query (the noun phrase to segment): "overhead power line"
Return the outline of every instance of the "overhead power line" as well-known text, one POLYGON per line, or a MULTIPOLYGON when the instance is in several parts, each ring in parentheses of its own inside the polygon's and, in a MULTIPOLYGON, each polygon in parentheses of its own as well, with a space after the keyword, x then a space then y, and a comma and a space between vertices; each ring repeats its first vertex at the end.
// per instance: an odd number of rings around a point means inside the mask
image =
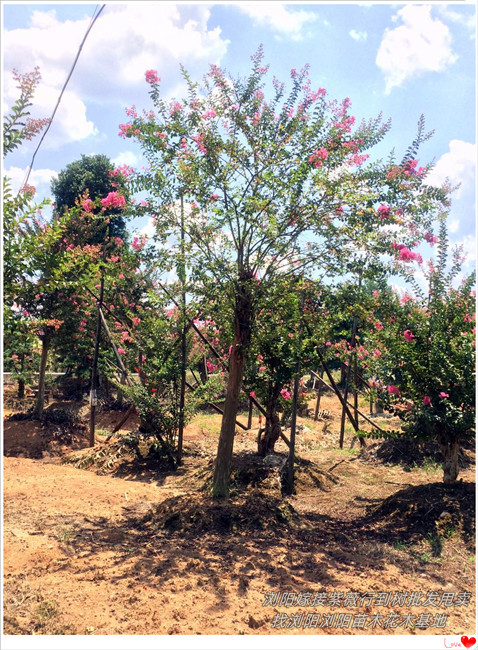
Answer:
POLYGON ((25 179, 22 185, 23 188, 27 183, 34 164, 35 158, 50 128, 64 93, 75 68, 81 53, 82 49, 91 30, 96 21, 106 6, 104 3, 98 11, 96 7, 87 30, 83 38, 66 80, 61 91, 47 126, 33 154, 31 162, 25 179))

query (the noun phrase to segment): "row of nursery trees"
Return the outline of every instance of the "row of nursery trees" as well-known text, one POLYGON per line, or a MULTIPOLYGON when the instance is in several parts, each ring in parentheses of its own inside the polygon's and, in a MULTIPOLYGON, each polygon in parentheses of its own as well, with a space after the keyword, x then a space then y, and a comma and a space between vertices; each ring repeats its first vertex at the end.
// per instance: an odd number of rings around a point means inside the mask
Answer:
MULTIPOLYGON (((228 496, 236 421, 242 395, 251 396, 265 407, 266 421, 258 452, 270 454, 281 432, 278 414, 290 403, 295 378, 334 361, 356 362, 360 374, 369 379, 381 401, 404 421, 400 435, 437 439, 444 457, 444 481, 456 481, 460 441, 471 436, 474 419, 474 294, 472 277, 457 281, 462 263, 459 250, 449 255, 446 225, 450 188, 433 188, 425 183, 431 165, 418 166, 418 147, 430 137, 420 118, 417 136, 400 159, 374 160, 369 153, 386 135, 391 125, 380 118, 355 124, 350 100, 330 101, 325 90, 311 86, 308 68, 291 71, 289 89, 274 78, 270 85, 260 48, 247 78, 235 79, 214 65, 200 85, 181 70, 188 90, 185 100, 168 102, 161 96, 161 80, 155 70, 145 72, 152 107, 140 113, 133 107, 127 110, 128 122, 120 125, 120 136, 138 141, 149 165, 146 169, 114 168, 105 156, 86 156, 66 168, 52 184, 53 216, 45 221, 28 184, 16 196, 4 178, 4 293, 5 369, 17 373, 20 392, 33 362, 41 373, 34 417, 42 417, 45 367, 51 351, 66 369, 88 379, 97 360, 99 376, 114 378, 121 372, 137 373, 141 381, 121 385, 140 415, 144 428, 157 438, 160 450, 181 461, 183 428, 198 406, 224 392, 224 410, 212 485, 214 496, 228 496), (126 217, 151 217, 156 231, 152 238, 130 235, 125 225, 126 217), (399 296, 386 282, 391 273, 408 279, 411 290, 399 296), (436 249, 436 258, 425 265, 415 247, 424 241, 436 249), (417 270, 428 281, 425 291, 412 279, 417 270), (41 358, 33 358, 40 339, 41 358)), ((4 155, 38 133, 46 124, 28 117, 39 75, 38 71, 17 76, 21 95, 4 122, 4 155)))

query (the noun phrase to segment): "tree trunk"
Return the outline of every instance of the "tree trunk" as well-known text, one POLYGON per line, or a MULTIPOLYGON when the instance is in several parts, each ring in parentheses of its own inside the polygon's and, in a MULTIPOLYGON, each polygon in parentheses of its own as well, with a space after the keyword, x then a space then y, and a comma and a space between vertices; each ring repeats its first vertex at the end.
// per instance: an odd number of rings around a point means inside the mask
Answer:
MULTIPOLYGON (((18 382, 18 387, 17 398, 20 399, 24 399, 25 393, 25 383, 24 379, 19 379, 18 382)), ((23 376, 24 371, 25 359, 25 355, 22 351, 22 353, 20 353, 20 372, 23 376)))
POLYGON ((83 380, 81 375, 81 371, 78 367, 76 377, 76 389, 75 387, 76 399, 77 401, 81 401, 83 397, 83 380))
POLYGON ((274 447, 281 434, 280 420, 277 411, 277 407, 278 397, 280 393, 280 387, 274 386, 272 382, 269 382, 268 389, 268 394, 266 402, 266 414, 265 431, 258 441, 258 453, 263 457, 274 452, 274 447))
POLYGON ((441 453, 443 457, 443 482, 446 484, 451 484, 455 483, 459 472, 458 457, 460 446, 460 442, 459 438, 454 438, 450 439, 444 435, 438 437, 438 442, 441 453))
POLYGON ((41 419, 43 411, 44 405, 45 389, 46 371, 49 348, 50 347, 51 333, 46 332, 41 338, 42 342, 42 347, 40 367, 38 382, 38 389, 36 401, 34 408, 33 415, 33 419, 41 419))
POLYGON ((239 405, 239 400, 243 377, 246 356, 250 345, 253 316, 253 300, 250 283, 253 275, 249 272, 243 272, 240 276, 236 288, 236 297, 234 325, 234 340, 230 356, 229 373, 224 410, 213 479, 213 496, 217 498, 226 498, 229 494, 230 475, 235 431, 235 423, 239 405))

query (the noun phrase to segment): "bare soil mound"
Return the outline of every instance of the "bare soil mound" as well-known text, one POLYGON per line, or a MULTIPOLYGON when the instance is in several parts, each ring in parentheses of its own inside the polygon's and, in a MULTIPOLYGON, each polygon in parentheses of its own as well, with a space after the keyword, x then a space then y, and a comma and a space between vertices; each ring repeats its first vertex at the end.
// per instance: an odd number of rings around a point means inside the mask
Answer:
MULTIPOLYGON (((438 444, 434 441, 420 441, 408 438, 401 438, 397 439, 389 439, 368 446, 361 451, 361 458, 367 462, 400 465, 407 469, 415 467, 422 467, 428 463, 441 464, 443 459, 439 449, 438 444)), ((474 444, 470 442, 464 442, 459 454, 459 466, 464 469, 474 464, 474 444)))
POLYGON ((139 522, 139 526, 152 532, 163 531, 167 534, 176 534, 182 537, 194 537, 198 535, 217 534, 221 535, 242 532, 261 532, 271 536, 281 537, 293 530, 303 529, 306 525, 302 518, 288 502, 272 498, 261 493, 252 491, 246 496, 230 501, 220 502, 204 496, 197 498, 192 502, 190 496, 178 496, 167 499, 155 507, 139 522))
POLYGON ((14 413, 4 420, 4 456, 10 456, 39 459, 54 456, 61 456, 70 451, 84 448, 88 443, 88 429, 81 417, 73 411, 61 408, 57 406, 45 409, 42 420, 32 420, 31 413, 27 412, 14 413))
POLYGON ((387 498, 377 507, 370 510, 363 519, 364 526, 372 526, 375 532, 389 538, 411 541, 422 539, 446 538, 458 533, 470 550, 474 549, 475 521, 475 484, 467 482, 460 482, 452 486, 436 483, 414 486, 401 490, 387 498))

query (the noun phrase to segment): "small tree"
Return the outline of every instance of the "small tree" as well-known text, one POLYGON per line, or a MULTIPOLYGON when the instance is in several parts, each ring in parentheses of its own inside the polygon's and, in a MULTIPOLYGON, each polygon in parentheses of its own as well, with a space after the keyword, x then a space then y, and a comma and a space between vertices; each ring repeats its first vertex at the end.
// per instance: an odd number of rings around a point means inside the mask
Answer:
POLYGON ((328 324, 328 312, 323 303, 324 289, 317 283, 286 278, 282 282, 277 278, 274 287, 270 287, 260 306, 255 323, 253 341, 248 365, 246 369, 245 381, 266 409, 265 426, 258 440, 258 453, 263 456, 273 453, 275 444, 281 435, 280 413, 288 413, 292 395, 291 386, 296 370, 297 360, 300 359, 301 374, 306 374, 307 370, 317 369, 318 361, 314 353, 315 340, 323 338, 328 324), (301 320, 305 331, 314 333, 314 344, 308 335, 298 336, 301 320), (304 303, 301 309, 302 298, 304 303))
POLYGON ((201 88, 182 70, 189 92, 186 100, 167 103, 160 96, 160 79, 155 70, 146 71, 146 80, 151 86, 150 96, 156 109, 139 116, 134 108, 128 110, 130 122, 121 125, 121 136, 138 138, 150 164, 149 170, 135 178, 136 188, 149 191, 162 233, 178 235, 184 227, 196 290, 205 278, 209 287, 211 276, 227 292, 232 310, 234 339, 230 359, 225 406, 214 473, 213 492, 218 497, 227 496, 239 397, 258 304, 258 286, 281 274, 290 275, 319 261, 323 272, 332 258, 337 262, 367 243, 376 253, 390 251, 389 225, 393 224, 407 239, 412 223, 416 231, 430 219, 438 196, 431 191, 423 192, 422 183, 427 167, 416 171, 414 155, 425 138, 422 119, 418 136, 399 165, 391 158, 386 163, 378 162, 361 171, 369 150, 383 138, 390 126, 379 117, 352 129, 355 119, 350 113, 350 100, 328 102, 325 89, 312 90, 307 68, 291 71, 292 88, 286 95, 285 86, 274 79, 269 101, 265 96, 267 69, 260 49, 253 58, 252 72, 245 78, 235 80, 213 65, 201 88), (192 207, 183 226, 173 208, 181 197, 192 207))
MULTIPOLYGON (((428 292, 424 293, 416 281, 409 277, 415 295, 406 292, 402 297, 393 296, 382 320, 375 323, 367 338, 368 349, 375 351, 368 357, 371 370, 378 376, 381 386, 379 393, 381 402, 404 421, 404 435, 415 438, 436 440, 443 456, 444 483, 455 483, 459 471, 458 456, 461 440, 472 437, 475 418, 475 313, 474 274, 464 279, 457 288, 453 286, 461 267, 462 256, 458 248, 453 251, 451 268, 447 268, 448 244, 445 219, 440 224, 437 261, 428 263, 425 275, 428 282, 428 292)), ((429 241, 433 243, 435 238, 430 232, 429 241)))

